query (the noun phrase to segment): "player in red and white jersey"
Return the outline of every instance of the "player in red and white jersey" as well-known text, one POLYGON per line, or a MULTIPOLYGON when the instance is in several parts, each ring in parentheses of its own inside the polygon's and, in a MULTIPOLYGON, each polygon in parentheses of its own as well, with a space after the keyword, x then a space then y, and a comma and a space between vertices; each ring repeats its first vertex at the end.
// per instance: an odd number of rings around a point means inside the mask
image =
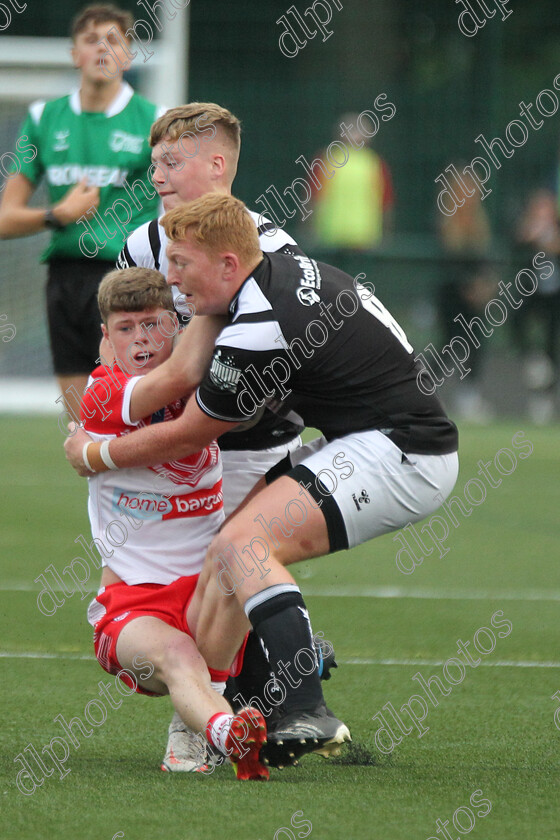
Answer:
MULTIPOLYGON (((92 532, 106 565, 129 585, 147 582, 169 584, 179 576, 199 574, 210 538, 224 521, 220 456, 217 442, 213 443, 191 456, 158 466, 106 473, 90 480, 89 510, 92 532), (116 552, 107 545, 106 529, 116 520, 124 530, 124 521, 129 522, 128 535, 116 552), (188 519, 188 551, 185 550, 185 519, 188 519)), ((93 371, 81 408, 84 429, 97 441, 110 440, 139 428, 178 417, 184 407, 184 400, 178 400, 145 418, 136 420, 137 413, 131 412, 131 400, 142 376, 131 376, 115 365, 112 369, 102 365, 93 371)), ((145 362, 145 349, 138 343, 132 356, 134 361, 145 362)), ((118 313, 120 321, 126 323, 129 313, 118 313)), ((145 323, 156 323, 158 318, 153 317, 145 323)), ((113 525, 116 540, 119 528, 113 525)))
MULTIPOLYGON (((138 468, 94 476, 89 482, 89 511, 93 535, 103 559, 101 589, 88 608, 88 619, 94 627, 94 648, 100 665, 140 693, 156 695, 169 694, 178 717, 195 732, 205 733, 210 744, 234 762, 239 779, 267 779, 270 773, 259 761, 259 752, 267 736, 263 717, 256 709, 244 709, 234 716, 223 694, 227 677, 239 670, 243 645, 232 664, 231 653, 209 670, 196 645, 200 598, 195 589, 207 546, 224 520, 221 484, 221 461, 215 440, 192 455, 149 468, 138 468)), ((109 273, 100 284, 98 299, 103 321, 102 332, 116 360, 112 367, 102 365, 93 372, 81 406, 84 427, 101 446, 136 429, 179 417, 184 402, 180 398, 154 413, 155 406, 166 403, 165 383, 161 389, 146 387, 146 376, 134 375, 137 370, 151 371, 171 356, 174 332, 169 321, 178 328, 170 289, 161 273, 149 269, 135 268, 109 273)), ((232 612, 231 631, 244 633, 249 628, 232 612)), ((200 734, 199 745, 200 765, 204 765, 206 743, 200 734)))

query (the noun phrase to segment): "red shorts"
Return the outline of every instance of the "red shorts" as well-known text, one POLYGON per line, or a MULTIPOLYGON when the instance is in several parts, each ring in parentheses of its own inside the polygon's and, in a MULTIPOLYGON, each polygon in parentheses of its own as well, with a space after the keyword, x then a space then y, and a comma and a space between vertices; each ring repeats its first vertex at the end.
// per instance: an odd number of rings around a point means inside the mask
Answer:
MULTIPOLYGON (((117 641, 123 627, 134 619, 143 616, 154 617, 177 629, 193 638, 186 620, 186 612, 195 590, 198 579, 198 575, 179 578, 169 585, 153 584, 129 585, 123 582, 108 585, 91 603, 88 612, 88 617, 94 628, 94 651, 101 667, 109 673, 116 675, 130 688, 135 690, 139 693, 154 696, 154 693, 142 688, 138 683, 132 671, 123 669, 116 656, 117 641)), ((230 676, 238 674, 241 668, 246 641, 245 639, 229 672, 208 668, 212 681, 223 682, 230 676)), ((139 667, 149 667, 149 661, 139 667)))

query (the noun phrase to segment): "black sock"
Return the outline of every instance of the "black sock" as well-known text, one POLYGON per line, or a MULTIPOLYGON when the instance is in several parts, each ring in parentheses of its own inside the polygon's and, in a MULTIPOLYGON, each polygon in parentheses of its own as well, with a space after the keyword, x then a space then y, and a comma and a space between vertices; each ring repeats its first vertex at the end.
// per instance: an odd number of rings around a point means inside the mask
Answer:
POLYGON ((245 611, 256 633, 262 642, 273 673, 285 691, 285 698, 281 701, 284 713, 313 710, 324 701, 318 670, 317 658, 308 613, 298 587, 294 584, 278 584, 270 587, 249 598, 245 605, 245 611))
POLYGON ((265 699, 265 687, 273 677, 272 669, 264 652, 259 636, 252 630, 248 636, 247 643, 245 648, 241 672, 235 677, 230 677, 227 681, 224 696, 236 711, 247 705, 257 706, 269 722, 277 704, 275 703, 276 697, 269 687, 267 691, 268 695, 265 699))

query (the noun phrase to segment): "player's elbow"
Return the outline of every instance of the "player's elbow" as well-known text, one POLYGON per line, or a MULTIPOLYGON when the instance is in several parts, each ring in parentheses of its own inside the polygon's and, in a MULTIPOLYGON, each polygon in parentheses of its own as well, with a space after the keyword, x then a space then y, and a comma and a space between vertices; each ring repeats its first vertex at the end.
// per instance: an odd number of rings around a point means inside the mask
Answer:
POLYGON ((9 209, 0 207, 0 240, 12 238, 18 235, 18 233, 12 214, 9 209))
POLYGON ((9 238, 10 234, 9 225, 6 218, 4 214, 0 210, 0 239, 5 239, 9 238))

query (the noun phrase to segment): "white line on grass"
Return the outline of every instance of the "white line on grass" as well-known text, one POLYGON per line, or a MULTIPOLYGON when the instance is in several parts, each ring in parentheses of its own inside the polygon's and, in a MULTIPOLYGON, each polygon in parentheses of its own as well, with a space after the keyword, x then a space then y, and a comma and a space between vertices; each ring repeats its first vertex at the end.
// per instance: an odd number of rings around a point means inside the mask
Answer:
POLYGON ((94 660, 97 658, 90 654, 67 653, 55 652, 40 652, 18 651, 0 651, 0 658, 23 659, 48 659, 61 660, 65 659, 70 660, 94 660))
MULTIPOLYGON (((41 588, 39 585, 35 584, 15 582, 8 582, 0 586, 0 591, 40 592, 41 588)), ((69 596, 67 591, 58 586, 50 586, 53 592, 60 593, 64 593, 67 597, 71 597, 78 590, 74 590, 69 596)), ((93 593, 94 595, 100 587, 96 586, 92 588, 86 587, 84 591, 93 593)), ((68 587, 72 586, 69 582, 68 587)))
MULTIPOLYGON (((339 660, 339 664, 344 665, 406 666, 416 666, 420 665, 433 666, 440 666, 445 664, 445 660, 424 659, 384 659, 362 658, 353 658, 344 660, 339 660)), ((48 652, 12 651, 0 651, 0 658, 23 659, 78 660, 95 661, 95 656, 88 654, 48 652)), ((516 661, 505 660, 493 662, 481 661, 480 666, 493 667, 534 668, 560 668, 560 662, 516 661)))
MULTIPOLYGON (((445 664, 445 660, 417 659, 404 660, 396 659, 381 659, 359 658, 353 658, 346 660, 341 660, 339 664, 348 665, 367 665, 390 666, 415 666, 419 665, 436 666, 440 666, 445 664)), ((560 668, 560 662, 511 661, 506 660, 497 662, 483 661, 479 665, 489 667, 507 667, 530 668, 560 668)))
MULTIPOLYGON (((15 477, 10 476, 10 485, 13 487, 41 487, 48 486, 52 488, 52 477, 50 473, 42 477, 39 475, 19 475, 15 477)), ((57 476, 56 485, 58 487, 71 487, 76 488, 76 481, 71 477, 65 479, 57 476)))
MULTIPOLYGON (((357 585, 318 588, 308 587, 302 584, 302 589, 305 596, 316 597, 362 597, 384 599, 416 599, 439 600, 500 600, 556 602, 560 601, 560 591, 528 591, 521 593, 499 591, 495 592, 472 590, 460 590, 453 592, 444 592, 436 590, 422 589, 409 589, 385 586, 373 587, 361 587, 357 585)), ((6 582, 0 586, 0 591, 40 592, 41 587, 35 584, 25 583, 17 582, 6 582)), ((51 586, 52 591, 67 594, 61 587, 51 586)), ((99 587, 94 587, 85 591, 95 593, 99 587)))
POLYGON ((471 590, 459 590, 451 592, 418 588, 412 589, 386 586, 372 587, 362 587, 358 585, 338 586, 317 588, 307 587, 303 582, 302 589, 305 596, 318 597, 362 597, 384 599, 413 599, 446 600, 506 600, 529 601, 560 601, 560 591, 549 590, 545 591, 524 591, 523 593, 498 591, 494 593, 489 591, 471 590))

